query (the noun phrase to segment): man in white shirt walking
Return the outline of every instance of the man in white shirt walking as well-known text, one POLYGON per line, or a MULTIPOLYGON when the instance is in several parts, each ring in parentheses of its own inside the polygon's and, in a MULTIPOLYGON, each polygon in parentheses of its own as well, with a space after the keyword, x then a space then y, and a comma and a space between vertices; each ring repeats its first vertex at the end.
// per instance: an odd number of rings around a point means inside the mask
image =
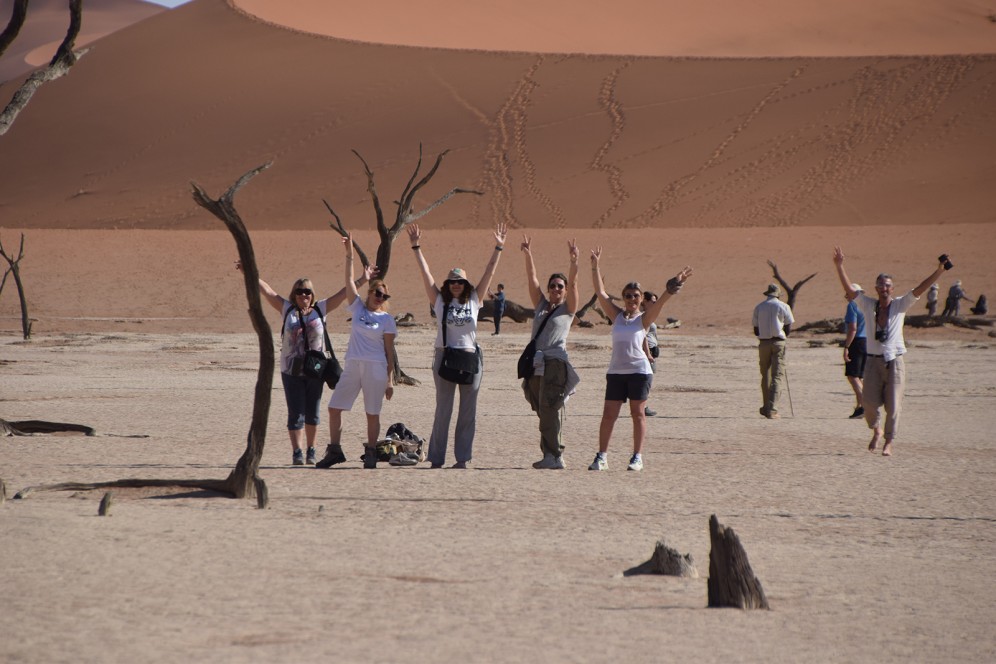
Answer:
POLYGON ((794 319, 790 307, 779 300, 781 293, 779 286, 772 282, 764 293, 766 300, 757 305, 753 312, 753 332, 759 339, 759 359, 763 405, 760 409, 760 414, 769 419, 780 419, 777 406, 782 384, 785 380, 785 354, 786 340, 794 319))

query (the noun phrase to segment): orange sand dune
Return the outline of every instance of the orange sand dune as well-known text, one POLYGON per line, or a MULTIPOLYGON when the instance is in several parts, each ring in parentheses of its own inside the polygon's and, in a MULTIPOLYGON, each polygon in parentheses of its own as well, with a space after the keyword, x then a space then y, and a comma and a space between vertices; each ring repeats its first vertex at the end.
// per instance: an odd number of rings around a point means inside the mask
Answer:
POLYGON ((367 42, 442 48, 553 53, 620 54, 656 56, 767 57, 882 55, 923 55, 993 53, 996 48, 993 21, 996 5, 976 0, 844 0, 829 2, 818 0, 713 0, 694 2, 679 0, 616 0, 612 2, 565 0, 505 0, 501 2, 469 2, 458 0, 424 0, 415 4, 401 0, 379 0, 361 3, 323 0, 296 0, 292 3, 278 3, 267 0, 232 0, 235 5, 265 21, 307 32, 367 42))
MULTIPOLYGON (((371 228, 372 214, 361 165, 349 150, 355 147, 372 167, 388 215, 412 171, 422 142, 428 164, 440 150, 451 150, 434 180, 415 200, 423 208, 456 185, 483 191, 483 196, 458 196, 424 220, 435 227, 486 227, 500 220, 516 228, 746 227, 892 224, 989 223, 996 220, 996 121, 996 55, 706 59, 465 51, 374 45, 302 34, 253 19, 220 0, 198 0, 108 36, 66 77, 44 87, 0 144, 0 211, 7 227, 197 229, 215 225, 190 199, 189 180, 196 180, 216 195, 248 170, 271 159, 275 164, 238 198, 250 228, 323 229, 329 218, 322 199, 332 204, 351 228, 371 228)), ((9 83, 0 89, 4 98, 14 91, 9 83)))

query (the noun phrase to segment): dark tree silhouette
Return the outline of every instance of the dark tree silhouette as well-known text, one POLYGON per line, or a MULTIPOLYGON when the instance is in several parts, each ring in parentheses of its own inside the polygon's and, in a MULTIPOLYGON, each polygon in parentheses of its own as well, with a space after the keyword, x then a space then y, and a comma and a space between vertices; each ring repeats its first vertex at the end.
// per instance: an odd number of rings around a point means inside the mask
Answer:
POLYGON ((32 325, 29 317, 27 303, 23 283, 20 277, 19 263, 23 259, 24 253, 24 245, 25 237, 22 232, 19 250, 18 254, 16 258, 7 254, 0 238, 0 254, 8 263, 8 267, 0 283, 0 294, 2 294, 8 275, 13 275, 14 281, 18 292, 22 317, 22 328, 23 338, 26 340, 30 339, 32 325))
POLYGON ((766 263, 772 268, 773 275, 787 295, 787 300, 786 302, 790 309, 795 310, 795 303, 798 292, 801 287, 810 280, 815 277, 817 273, 813 273, 804 279, 798 282, 792 287, 782 278, 776 264, 769 258, 766 263))

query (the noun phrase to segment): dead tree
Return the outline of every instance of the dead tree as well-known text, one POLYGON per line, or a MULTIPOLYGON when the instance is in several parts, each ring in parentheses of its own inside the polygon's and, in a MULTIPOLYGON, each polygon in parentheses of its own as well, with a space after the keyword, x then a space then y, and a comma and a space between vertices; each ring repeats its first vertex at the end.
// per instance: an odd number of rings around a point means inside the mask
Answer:
MULTIPOLYGON (((42 84, 66 75, 70 69, 89 49, 74 51, 74 45, 82 24, 82 0, 69 0, 70 22, 66 35, 49 64, 31 74, 14 94, 11 100, 0 114, 0 136, 7 132, 20 112, 26 107, 35 93, 42 84)), ((16 38, 26 18, 28 0, 15 0, 12 14, 7 26, 0 36, 0 57, 16 38)))
POLYGON ((94 428, 85 425, 34 420, 16 421, 8 421, 0 418, 0 436, 28 436, 38 433, 71 432, 78 432, 88 436, 95 436, 96 432, 94 428))
POLYGON ((212 200, 198 184, 191 183, 194 200, 225 223, 235 240, 243 269, 244 282, 250 317, 259 340, 259 367, 255 388, 252 418, 245 451, 226 479, 127 479, 93 483, 67 483, 29 487, 17 493, 14 499, 24 499, 30 492, 65 490, 81 491, 112 488, 168 487, 193 488, 222 493, 238 498, 256 497, 259 509, 268 505, 268 492, 264 480, 257 475, 263 451, 270 404, 274 369, 274 346, 272 334, 262 309, 258 287, 259 276, 253 248, 247 231, 234 206, 234 195, 254 177, 272 164, 268 163, 245 174, 217 200, 212 200))
MULTIPOLYGON (((384 278, 389 273, 393 243, 406 226, 416 221, 444 203, 455 195, 464 193, 483 195, 480 191, 458 188, 454 188, 420 211, 416 212, 414 206, 414 197, 432 179, 449 150, 445 150, 439 154, 430 170, 416 182, 422 166, 423 156, 422 146, 420 143, 418 160, 413 172, 405 186, 399 199, 395 201, 396 209, 394 220, 391 226, 387 225, 375 183, 374 174, 365 160, 355 149, 351 150, 362 163, 367 180, 367 188, 374 209, 380 242, 377 251, 375 264, 380 270, 380 277, 384 278)), ((395 383, 400 384, 415 385, 419 382, 403 372, 395 350, 395 383)), ((328 202, 323 200, 324 204, 334 218, 334 223, 330 221, 330 227, 344 237, 349 233, 339 216, 328 202)), ((369 259, 354 239, 353 245, 364 267, 369 266, 369 259)))
POLYGON ((799 290, 803 285, 816 276, 817 273, 813 273, 804 279, 796 283, 794 287, 790 287, 788 283, 782 278, 778 270, 777 266, 772 260, 768 259, 767 263, 772 269, 773 275, 787 295, 786 304, 794 311, 797 294, 799 290))
POLYGON ((656 543, 654 551, 649 560, 637 566, 624 571, 624 576, 630 576, 642 574, 653 574, 693 578, 698 578, 698 573, 695 567, 694 562, 690 554, 682 554, 667 545, 665 540, 661 539, 656 543))
MULTIPOLYGON (((535 314, 535 310, 530 308, 526 308, 506 298, 505 309, 504 308, 503 318, 508 318, 517 323, 521 323, 531 321, 535 314)), ((494 300, 488 299, 483 302, 478 315, 478 320, 486 318, 493 319, 494 315, 494 300)))
POLYGON ((24 243, 25 237, 22 232, 18 255, 16 259, 7 254, 0 238, 0 255, 8 262, 9 266, 6 271, 0 284, 0 294, 5 286, 8 274, 12 274, 17 289, 20 302, 22 322, 22 329, 23 337, 26 341, 30 338, 32 325, 29 318, 26 298, 24 292, 23 282, 20 277, 19 264, 24 255, 24 243))
POLYGON ((708 608, 731 607, 745 609, 770 609, 760 582, 753 573, 745 551, 734 531, 719 524, 716 515, 711 515, 709 523, 711 546, 709 567, 708 590, 708 608))

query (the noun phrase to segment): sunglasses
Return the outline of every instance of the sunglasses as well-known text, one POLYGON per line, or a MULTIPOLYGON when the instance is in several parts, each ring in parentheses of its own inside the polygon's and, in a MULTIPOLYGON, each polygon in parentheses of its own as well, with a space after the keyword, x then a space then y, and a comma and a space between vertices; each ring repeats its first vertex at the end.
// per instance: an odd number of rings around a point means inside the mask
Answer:
POLYGON ((379 299, 384 301, 389 300, 391 296, 388 294, 378 290, 373 291, 373 295, 379 299))
POLYGON ((635 300, 640 298, 641 294, 637 293, 633 293, 631 292, 629 293, 624 293, 623 297, 627 300, 635 300))
POLYGON ((303 296, 301 295, 309 296, 313 295, 313 291, 310 289, 299 288, 294 291, 295 296, 303 296))
POLYGON ((450 286, 454 285, 458 285, 462 287, 469 287, 469 282, 462 280, 447 280, 446 284, 450 286))
POLYGON ((564 290, 565 288, 565 284, 561 283, 552 283, 548 285, 548 289, 551 290, 564 290))

